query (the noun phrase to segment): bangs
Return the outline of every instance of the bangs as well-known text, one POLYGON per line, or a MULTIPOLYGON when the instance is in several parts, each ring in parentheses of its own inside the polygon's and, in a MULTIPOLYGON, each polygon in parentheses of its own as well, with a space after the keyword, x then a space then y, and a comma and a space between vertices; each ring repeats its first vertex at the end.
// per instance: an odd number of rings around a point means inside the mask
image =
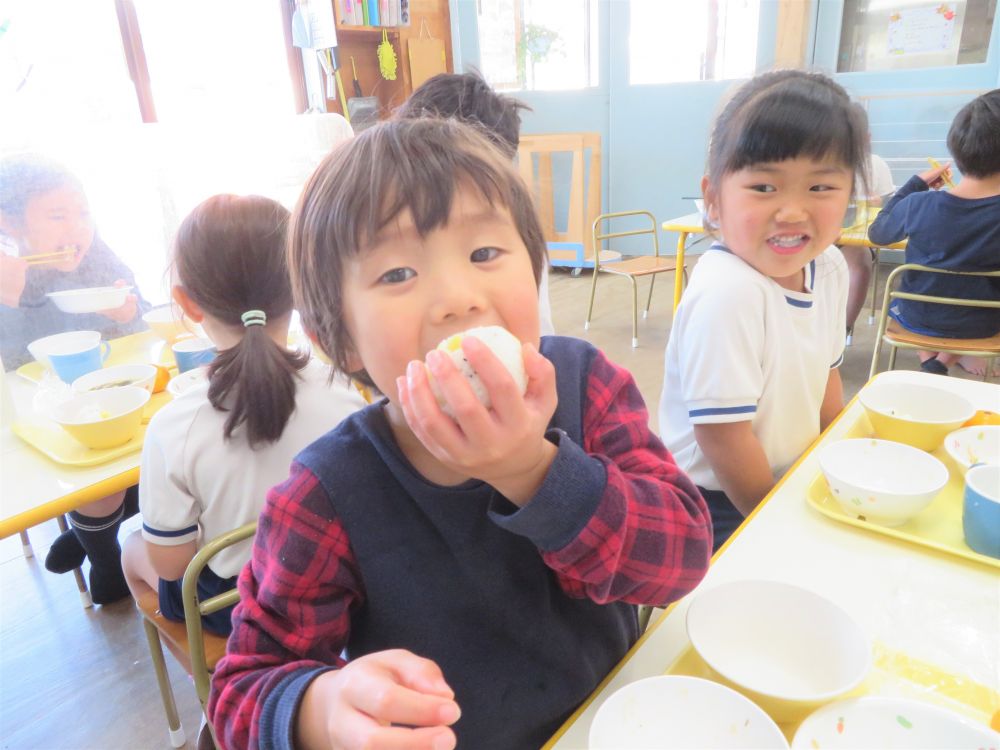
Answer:
POLYGON ((804 97, 798 99, 790 98, 784 101, 774 99, 763 101, 748 111, 744 123, 736 129, 738 134, 724 158, 724 172, 734 172, 756 164, 782 161, 803 157, 819 160, 829 159, 839 164, 853 169, 856 162, 856 152, 862 146, 850 137, 851 127, 846 118, 820 108, 804 97))
POLYGON ((341 172, 342 187, 334 192, 333 205, 329 206, 329 239, 340 252, 355 255, 374 244, 383 230, 408 210, 418 234, 423 237, 447 223, 456 193, 460 188, 474 188, 490 206, 500 205, 514 213, 518 202, 511 189, 517 176, 513 169, 486 140, 470 142, 469 128, 454 121, 439 124, 437 129, 427 128, 423 121, 413 121, 390 128, 380 128, 375 132, 368 132, 345 145, 344 150, 354 150, 352 165, 341 172), (357 174, 357 165, 365 165, 365 175, 357 174), (424 137, 416 139, 414 130, 424 137), (356 189, 344 189, 355 184, 356 189))

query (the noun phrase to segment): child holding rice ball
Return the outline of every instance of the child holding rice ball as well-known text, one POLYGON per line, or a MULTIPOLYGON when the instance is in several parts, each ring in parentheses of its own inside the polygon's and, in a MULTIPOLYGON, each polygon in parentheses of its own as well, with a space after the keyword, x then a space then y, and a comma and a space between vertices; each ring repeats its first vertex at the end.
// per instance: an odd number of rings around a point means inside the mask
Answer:
POLYGON ((704 500, 648 427, 646 408, 631 376, 584 340, 539 335, 537 283, 546 248, 530 195, 507 159, 473 128, 453 121, 429 119, 380 123, 332 152, 310 178, 292 218, 288 258, 303 324, 339 369, 386 395, 298 454, 288 481, 269 492, 250 564, 243 571, 228 652, 216 669, 209 713, 223 746, 297 747, 526 748, 541 746, 627 652, 638 636, 636 603, 664 605, 693 589, 707 570, 712 528, 704 500), (482 328, 496 326, 510 333, 526 379, 523 386, 509 373, 482 328), (448 352, 460 352, 479 381, 490 406, 485 406, 448 352))

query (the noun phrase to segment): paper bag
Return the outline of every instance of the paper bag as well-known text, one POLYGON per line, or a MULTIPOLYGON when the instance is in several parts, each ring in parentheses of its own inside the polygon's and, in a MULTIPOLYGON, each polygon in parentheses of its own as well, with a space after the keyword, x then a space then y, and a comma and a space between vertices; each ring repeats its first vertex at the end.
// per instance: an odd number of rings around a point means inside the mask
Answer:
POLYGON ((445 46, 443 40, 423 35, 424 27, 422 26, 420 37, 410 39, 407 43, 412 89, 416 89, 424 82, 435 75, 447 72, 446 67, 445 46))

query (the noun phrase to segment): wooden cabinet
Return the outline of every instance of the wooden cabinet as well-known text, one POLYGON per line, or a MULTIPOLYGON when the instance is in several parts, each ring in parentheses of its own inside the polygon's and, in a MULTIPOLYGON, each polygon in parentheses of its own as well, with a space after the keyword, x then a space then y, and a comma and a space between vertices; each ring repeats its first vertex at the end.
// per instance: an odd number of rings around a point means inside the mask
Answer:
MULTIPOLYGON (((347 98, 355 96, 352 84, 352 56, 363 96, 377 96, 380 106, 380 117, 385 118, 413 92, 407 55, 408 40, 421 36, 421 22, 425 22, 425 33, 444 40, 447 70, 453 71, 450 13, 447 0, 410 0, 410 26, 385 27, 389 41, 393 44, 397 59, 397 76, 393 81, 383 79, 380 73, 376 50, 382 39, 383 27, 348 25, 342 17, 343 0, 330 0, 333 4, 336 23, 341 74, 347 98)), ((327 111, 343 114, 339 99, 327 99, 327 111)))

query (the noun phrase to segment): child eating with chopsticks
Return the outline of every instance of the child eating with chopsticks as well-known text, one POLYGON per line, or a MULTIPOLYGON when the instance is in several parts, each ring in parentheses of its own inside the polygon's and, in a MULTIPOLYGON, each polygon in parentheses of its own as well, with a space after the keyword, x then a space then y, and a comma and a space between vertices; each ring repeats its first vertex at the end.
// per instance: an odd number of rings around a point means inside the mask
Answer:
POLYGON ((11 370, 32 359, 25 348, 29 342, 45 336, 71 330, 98 330, 106 340, 146 329, 140 315, 150 307, 137 292, 128 295, 124 304, 118 308, 90 313, 73 314, 60 311, 46 294, 55 291, 117 285, 135 286, 134 275, 97 234, 81 182, 62 165, 38 154, 25 153, 4 157, 0 162, 0 239, 6 247, 0 254, 0 352, 5 369, 11 370))

